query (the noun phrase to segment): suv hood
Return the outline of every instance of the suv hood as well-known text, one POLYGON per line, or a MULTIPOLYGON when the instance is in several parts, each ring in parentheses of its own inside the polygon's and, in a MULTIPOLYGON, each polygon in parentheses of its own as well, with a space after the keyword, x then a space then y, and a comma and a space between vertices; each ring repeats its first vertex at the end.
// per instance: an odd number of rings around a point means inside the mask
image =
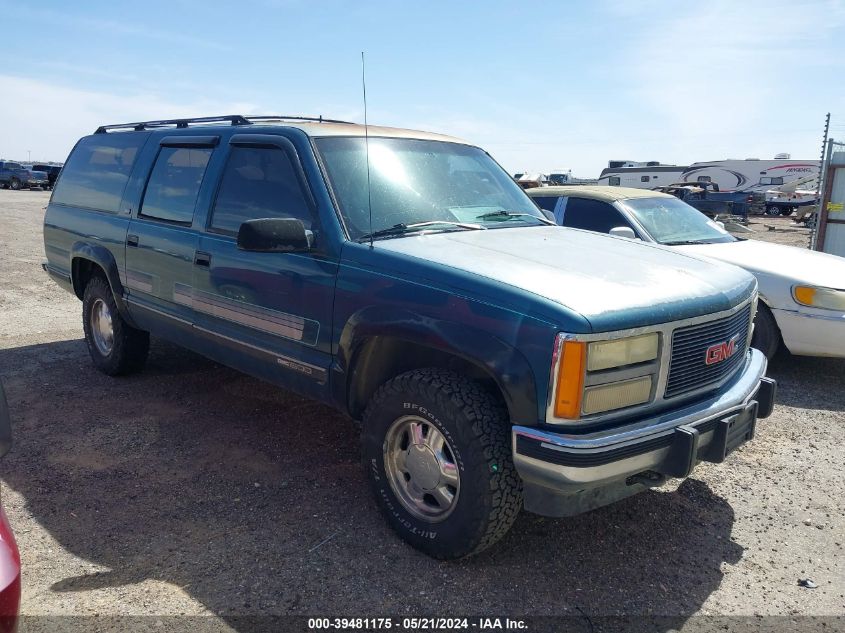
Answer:
MULTIPOLYGON (((632 328, 688 318, 730 309, 749 297, 757 283, 750 274, 734 266, 679 253, 663 247, 585 231, 560 227, 543 226, 494 229, 430 234, 377 241, 376 248, 431 262, 486 278, 498 284, 525 291, 576 312, 588 321, 595 332, 632 328)), ((464 275, 451 284, 474 295, 478 289, 471 277, 464 275)))

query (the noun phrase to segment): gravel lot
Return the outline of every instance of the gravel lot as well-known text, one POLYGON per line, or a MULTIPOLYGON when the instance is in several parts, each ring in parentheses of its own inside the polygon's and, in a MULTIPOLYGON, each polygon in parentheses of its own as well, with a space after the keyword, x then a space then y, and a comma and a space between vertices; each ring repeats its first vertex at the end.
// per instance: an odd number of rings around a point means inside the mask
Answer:
MULTIPOLYGON (((769 369, 781 386, 774 415, 759 425, 757 438, 719 466, 704 464, 690 478, 575 518, 555 521, 523 513, 506 539, 482 555, 456 563, 435 562, 404 545, 383 523, 369 494, 358 459, 358 440, 354 425, 330 409, 218 365, 162 341, 154 341, 146 372, 127 378, 111 379, 94 371, 83 343, 79 301, 54 285, 40 269, 43 252, 41 226, 49 193, 0 191, 0 370, 14 418, 15 446, 1 463, 3 503, 18 539, 23 565, 23 615, 210 615, 205 623, 245 630, 236 616, 272 614, 323 615, 672 615, 845 615, 845 471, 842 448, 845 443, 845 361, 782 356, 769 369), (819 585, 815 590, 798 587, 797 579, 810 577, 819 585)), ((788 218, 755 221, 753 237, 807 246, 807 230, 791 228, 788 218)), ((25 629, 50 628, 45 620, 31 619, 25 629)))

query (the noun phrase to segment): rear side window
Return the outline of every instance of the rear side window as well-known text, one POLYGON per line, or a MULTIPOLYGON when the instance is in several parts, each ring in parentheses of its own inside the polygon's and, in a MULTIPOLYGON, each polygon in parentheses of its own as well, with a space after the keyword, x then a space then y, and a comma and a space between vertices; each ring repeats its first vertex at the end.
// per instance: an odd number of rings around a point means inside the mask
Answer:
POLYGON ((619 186, 621 181, 619 177, 609 177, 608 182, 609 186, 619 186))
POLYGON ((619 211, 609 204, 601 201, 574 197, 569 197, 565 212, 563 225, 569 227, 583 229, 603 233, 609 233, 612 228, 630 226, 619 211))
POLYGON ((101 134, 87 137, 78 144, 66 163, 51 200, 55 203, 117 213, 125 187, 140 149, 149 135, 135 132, 127 133, 101 134))
POLYGON ((646 175, 642 175, 644 176, 641 176, 641 182, 649 182, 650 180, 650 176, 646 175))
POLYGON ((191 224, 198 194, 212 150, 211 148, 191 148, 163 147, 160 151, 148 181, 139 215, 155 219, 186 224, 191 224))
POLYGON ((214 231, 235 234, 244 221, 260 218, 294 218, 302 221, 306 229, 311 229, 312 217, 310 208, 288 153, 280 148, 233 147, 226 164, 212 215, 210 227, 214 231))

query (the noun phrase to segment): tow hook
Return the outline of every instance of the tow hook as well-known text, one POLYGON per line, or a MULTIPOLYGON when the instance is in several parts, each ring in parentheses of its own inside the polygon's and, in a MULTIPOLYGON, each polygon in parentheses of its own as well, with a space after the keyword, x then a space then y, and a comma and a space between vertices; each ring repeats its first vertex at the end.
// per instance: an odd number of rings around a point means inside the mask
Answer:
POLYGON ((666 478, 665 476, 655 471, 648 470, 632 475, 626 479, 626 485, 630 486, 638 484, 651 487, 660 485, 665 482, 666 478))

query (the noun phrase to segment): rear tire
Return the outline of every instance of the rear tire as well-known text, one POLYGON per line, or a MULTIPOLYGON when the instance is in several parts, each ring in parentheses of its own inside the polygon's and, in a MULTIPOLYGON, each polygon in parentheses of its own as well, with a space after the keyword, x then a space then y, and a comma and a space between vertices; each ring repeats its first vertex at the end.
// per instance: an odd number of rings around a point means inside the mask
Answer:
POLYGON ((16 178, 12 178, 9 185, 10 189, 15 190, 20 190, 21 186, 20 181, 16 178))
POLYGON ((145 364, 149 348, 149 334, 128 325, 119 312, 110 286, 102 276, 95 276, 88 283, 85 289, 83 301, 83 324, 86 343, 95 368, 110 376, 130 374, 141 370, 145 364))
POLYGON ((760 302, 754 322, 754 331, 751 343, 751 347, 760 350, 770 360, 776 355, 781 343, 781 334, 777 324, 768 306, 760 302))
POLYGON ((480 552, 498 541, 510 528, 522 507, 521 483, 512 461, 509 420, 505 409, 481 386, 454 372, 436 369, 410 371, 393 379, 377 390, 364 414, 362 438, 363 461, 377 502, 387 521, 400 537, 417 549, 437 559, 456 559, 480 552))

